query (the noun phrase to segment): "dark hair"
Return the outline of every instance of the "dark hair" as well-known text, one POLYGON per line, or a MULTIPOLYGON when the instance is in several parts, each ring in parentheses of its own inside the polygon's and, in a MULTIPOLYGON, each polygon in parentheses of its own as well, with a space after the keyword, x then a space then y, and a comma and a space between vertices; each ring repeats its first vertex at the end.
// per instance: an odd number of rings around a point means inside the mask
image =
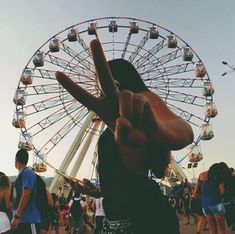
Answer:
POLYGON ((221 162, 219 163, 221 170, 221 176, 226 177, 230 176, 231 174, 230 168, 228 166, 225 162, 221 162))
POLYGON ((0 176, 6 175, 5 174, 5 173, 0 171, 0 176))
POLYGON ((9 176, 3 175, 1 175, 0 178, 0 189, 10 188, 10 181, 8 177, 9 176))
POLYGON ((141 92, 144 91, 148 91, 148 89, 146 85, 144 83, 142 79, 137 71, 133 65, 129 62, 123 59, 116 59, 108 62, 110 68, 113 76, 116 81, 118 82, 120 91, 121 90, 129 90, 135 93, 141 92))
POLYGON ((28 157, 29 159, 28 153, 25 149, 21 149, 17 151, 15 158, 16 162, 18 162, 22 164, 27 164, 28 162, 28 157))
POLYGON ((155 144, 152 143, 151 142, 147 148, 148 150, 147 154, 149 155, 145 158, 146 165, 147 167, 154 176, 158 178, 162 178, 164 177, 166 173, 166 169, 168 168, 171 158, 171 154, 169 150, 165 150, 165 148, 160 146, 160 147, 155 144))

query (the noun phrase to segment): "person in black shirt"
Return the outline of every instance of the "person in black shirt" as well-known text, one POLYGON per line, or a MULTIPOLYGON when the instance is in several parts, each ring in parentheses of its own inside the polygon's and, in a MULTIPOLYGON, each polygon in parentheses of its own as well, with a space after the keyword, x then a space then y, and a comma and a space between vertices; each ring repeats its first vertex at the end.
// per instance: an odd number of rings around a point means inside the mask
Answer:
POLYGON ((159 96, 149 90, 142 80, 140 76, 131 63, 123 59, 117 59, 107 62, 100 43, 97 39, 91 42, 91 51, 93 58, 99 83, 102 89, 100 98, 96 98, 78 85, 61 72, 56 71, 56 78, 65 89, 75 98, 89 109, 95 112, 106 124, 107 128, 100 137, 98 145, 99 168, 98 168, 100 180, 101 191, 104 198, 104 208, 106 216, 106 224, 103 229, 102 233, 157 233, 174 234, 179 233, 178 221, 175 212, 163 195, 157 183, 148 176, 150 171, 155 177, 162 178, 169 163, 171 158, 170 151, 180 149, 193 142, 193 133, 190 125, 170 111, 169 109, 159 96))

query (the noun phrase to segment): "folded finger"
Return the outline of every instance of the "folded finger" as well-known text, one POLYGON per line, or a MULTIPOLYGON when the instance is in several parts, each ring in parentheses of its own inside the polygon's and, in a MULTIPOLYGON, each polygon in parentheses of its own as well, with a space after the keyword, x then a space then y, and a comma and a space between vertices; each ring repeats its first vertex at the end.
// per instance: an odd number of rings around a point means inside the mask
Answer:
POLYGON ((100 42, 96 39, 92 41, 91 40, 90 46, 91 52, 93 56, 94 63, 96 70, 97 75, 99 79, 101 87, 106 97, 113 97, 117 95, 116 92, 117 94, 116 84, 113 78, 111 71, 109 67, 105 56, 100 42))
POLYGON ((145 107, 145 105, 147 101, 145 97, 143 95, 139 94, 135 94, 133 98, 133 120, 132 122, 134 127, 141 127, 143 124, 143 115, 145 107))
POLYGON ((129 119, 127 120, 132 121, 133 113, 133 100, 134 94, 130 91, 126 90, 119 92, 119 115, 124 118, 129 119))

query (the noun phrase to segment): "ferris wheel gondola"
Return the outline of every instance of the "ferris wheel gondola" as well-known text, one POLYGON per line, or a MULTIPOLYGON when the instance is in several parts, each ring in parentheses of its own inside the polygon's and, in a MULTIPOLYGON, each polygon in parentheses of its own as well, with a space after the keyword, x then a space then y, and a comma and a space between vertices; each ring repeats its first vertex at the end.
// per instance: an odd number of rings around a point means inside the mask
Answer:
MULTIPOLYGON (((122 58, 132 63, 141 76, 147 87, 153 92, 159 95, 174 112, 192 125, 196 136, 196 145, 202 137, 197 132, 203 124, 209 124, 211 119, 218 113, 213 99, 214 89, 204 64, 189 44, 173 32, 155 23, 139 19, 124 17, 105 17, 85 21, 71 26, 54 35, 37 49, 24 68, 19 81, 14 99, 15 107, 15 114, 12 122, 15 127, 20 129, 23 135, 29 134, 33 137, 32 145, 36 156, 38 152, 45 152, 48 162, 56 159, 60 172, 67 171, 76 153, 91 144, 94 139, 88 136, 98 137, 105 127, 96 116, 74 99, 56 80, 54 73, 58 70, 62 71, 83 88, 97 97, 102 94, 96 78, 95 70, 89 47, 90 40, 98 37, 108 60, 122 58), (213 111, 209 114, 204 114, 203 109, 210 106, 213 111), (82 143, 89 138, 91 142, 82 143)), ((73 176, 75 176, 79 169, 73 167, 73 176)))

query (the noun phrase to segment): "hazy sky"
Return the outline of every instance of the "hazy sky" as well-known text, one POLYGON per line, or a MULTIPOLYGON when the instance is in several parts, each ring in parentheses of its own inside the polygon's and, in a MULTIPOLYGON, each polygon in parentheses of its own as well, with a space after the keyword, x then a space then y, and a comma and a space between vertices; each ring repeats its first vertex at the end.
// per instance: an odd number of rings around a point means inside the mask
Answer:
MULTIPOLYGON (((0 171, 3 171, 9 175, 17 173, 14 167, 14 159, 19 138, 19 131, 12 126, 11 123, 15 107, 12 101, 21 73, 30 58, 37 49, 46 41, 55 34, 64 29, 74 24, 97 17, 112 16, 122 16, 138 18, 150 21, 160 25, 174 32, 191 45, 205 64, 215 88, 214 99, 218 109, 219 113, 217 117, 213 119, 212 124, 215 136, 211 141, 203 142, 201 146, 204 159, 195 171, 196 174, 204 168, 206 169, 215 162, 224 161, 235 168, 234 141, 233 132, 235 128, 234 118, 235 112, 233 101, 235 100, 235 73, 222 78, 221 74, 228 69, 221 64, 222 59, 235 65, 235 48, 233 44, 235 36, 235 31, 233 25, 235 18, 234 14, 235 4, 234 0, 153 0, 144 1, 136 0, 121 0, 117 1, 111 0, 49 0, 51 1, 42 0, 38 1, 34 0, 2 0, 0 11, 0 28, 1 32, 0 55, 0 70, 2 85, 1 84, 0 101, 2 110, 0 111, 1 129, 0 143, 1 151, 0 171)), ((183 166, 187 166, 187 160, 184 160, 183 166)), ((188 175, 192 175, 193 171, 188 171, 188 175)))

